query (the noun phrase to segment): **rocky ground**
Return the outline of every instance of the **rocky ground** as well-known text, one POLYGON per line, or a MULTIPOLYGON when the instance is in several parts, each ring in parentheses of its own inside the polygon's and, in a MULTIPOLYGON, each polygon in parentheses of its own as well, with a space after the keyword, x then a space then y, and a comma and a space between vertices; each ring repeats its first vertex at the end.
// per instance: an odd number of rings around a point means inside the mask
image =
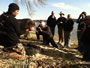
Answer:
POLYGON ((0 51, 0 68, 90 68, 90 62, 81 61, 82 55, 75 49, 73 48, 76 47, 77 47, 77 45, 75 41, 71 43, 71 44, 70 48, 58 48, 60 49, 54 48, 52 47, 50 43, 50 46, 46 45, 43 44, 42 41, 37 41, 36 38, 35 33, 32 32, 30 36, 30 39, 29 40, 21 39, 21 43, 22 41, 25 45, 25 47, 27 54, 28 55, 24 58, 17 58, 17 59, 9 57, 8 54, 9 54, 8 52, 4 52, 2 49, 2 47, 0 47, 1 48, 0 51))

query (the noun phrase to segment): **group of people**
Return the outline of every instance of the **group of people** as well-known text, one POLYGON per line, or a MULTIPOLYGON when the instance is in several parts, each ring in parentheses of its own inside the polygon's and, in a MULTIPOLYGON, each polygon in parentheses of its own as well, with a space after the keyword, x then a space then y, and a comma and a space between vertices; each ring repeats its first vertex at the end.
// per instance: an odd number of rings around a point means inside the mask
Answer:
MULTIPOLYGON (((7 7, 9 7, 7 12, 3 13, 0 17, 0 45, 3 45, 4 46, 6 50, 12 50, 10 51, 15 52, 10 54, 11 55, 15 55, 13 56, 17 55, 19 57, 23 57, 27 54, 26 53, 25 49, 23 45, 20 41, 19 39, 21 34, 24 34, 22 33, 21 32, 20 27, 18 22, 16 18, 15 19, 15 15, 16 17, 19 11, 19 6, 17 4, 13 3, 12 3, 7 7)), ((59 46, 54 40, 54 38, 53 38, 55 34, 55 28, 56 24, 58 27, 59 42, 58 40, 59 44, 60 43, 64 41, 64 45, 65 47, 69 47, 69 42, 71 33, 73 29, 74 22, 72 18, 71 19, 71 14, 68 14, 66 19, 64 16, 64 13, 62 12, 59 13, 60 16, 57 20, 54 13, 54 11, 52 11, 50 16, 48 17, 47 22, 48 23, 46 23, 42 21, 41 20, 40 24, 36 29, 37 40, 40 40, 40 35, 44 36, 43 37, 43 43, 47 45, 49 45, 50 42, 54 48, 55 47, 58 48, 59 46)), ((77 33, 78 41, 78 45, 79 45, 77 49, 83 54, 83 59, 86 60, 90 60, 90 35, 89 37, 90 33, 90 20, 89 20, 90 18, 87 17, 86 12, 82 12, 77 20, 78 26, 77 33)), ((32 30, 32 28, 29 28, 29 27, 25 29, 26 32, 30 30, 32 30)))
MULTIPOLYGON (((40 35, 43 35, 43 40, 44 42, 48 42, 47 38, 48 39, 50 39, 49 42, 50 41, 52 40, 50 38, 52 37, 53 41, 55 42, 53 38, 55 33, 55 27, 57 24, 58 28, 59 42, 59 43, 64 41, 64 45, 65 47, 69 47, 69 42, 71 33, 73 29, 74 22, 72 18, 71 19, 71 14, 68 14, 66 19, 64 16, 64 13, 60 12, 59 14, 60 16, 57 20, 54 13, 54 11, 52 11, 50 16, 48 17, 47 21, 48 22, 44 24, 49 28, 49 32, 48 30, 44 30, 41 28, 43 31, 48 31, 46 32, 50 34, 47 36, 43 34, 46 34, 46 33, 41 34, 43 33, 40 33, 40 30, 37 29, 36 36, 37 34, 37 40, 38 38, 39 40, 38 35, 42 34, 40 35), (48 38, 48 36, 49 36, 49 37, 48 38), (44 37, 45 37, 45 38, 44 39, 44 37), (45 39, 46 38, 46 41, 45 39)), ((40 25, 37 27, 40 28, 40 25)), ((41 24, 42 26, 42 21, 41 24)), ((61 44, 60 43, 60 45, 61 45, 61 44)), ((57 46, 58 46, 58 45, 57 44, 57 46)))
POLYGON ((90 60, 90 51, 89 53, 90 49, 90 45, 89 47, 90 43, 90 35, 89 37, 90 33, 90 17, 87 16, 86 12, 82 12, 79 17, 76 21, 75 20, 74 22, 72 18, 70 13, 69 15, 68 13, 67 18, 64 17, 64 13, 60 12, 59 14, 60 16, 57 20, 54 13, 54 11, 52 11, 50 16, 48 18, 46 23, 44 23, 44 24, 46 27, 47 28, 48 26, 48 30, 46 30, 42 28, 43 25, 41 22, 40 24, 37 28, 37 32, 36 33, 38 41, 40 39, 39 36, 40 35, 44 36, 43 37, 43 42, 48 43, 48 45, 50 41, 51 43, 54 42, 55 44, 56 45, 52 44, 54 47, 58 47, 58 46, 55 42, 53 38, 55 33, 55 28, 56 24, 58 28, 59 42, 58 40, 59 43, 64 42, 64 47, 69 47, 70 44, 69 43, 70 37, 73 30, 73 27, 75 21, 76 22, 78 24, 77 33, 78 44, 78 48, 75 49, 78 49, 83 55, 83 60, 90 60))

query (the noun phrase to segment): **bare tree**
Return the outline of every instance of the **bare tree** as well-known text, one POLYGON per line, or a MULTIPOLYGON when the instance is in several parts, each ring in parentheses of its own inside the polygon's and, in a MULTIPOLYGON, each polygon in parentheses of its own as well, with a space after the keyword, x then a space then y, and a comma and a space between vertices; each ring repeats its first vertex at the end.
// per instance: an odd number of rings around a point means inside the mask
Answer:
POLYGON ((21 4, 27 7, 28 14, 31 15, 32 15, 34 11, 35 11, 33 6, 31 5, 35 5, 37 7, 39 4, 41 6, 46 4, 46 0, 19 0, 14 0, 15 3, 19 3, 19 1, 20 1, 21 4))

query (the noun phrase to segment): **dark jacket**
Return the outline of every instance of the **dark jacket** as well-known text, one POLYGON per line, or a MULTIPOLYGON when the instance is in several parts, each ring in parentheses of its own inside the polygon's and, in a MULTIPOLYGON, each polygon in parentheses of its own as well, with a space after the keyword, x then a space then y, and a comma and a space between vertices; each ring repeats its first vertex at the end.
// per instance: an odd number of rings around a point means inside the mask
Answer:
POLYGON ((85 44, 85 46, 88 45, 90 45, 90 25, 89 28, 88 26, 82 36, 81 41, 81 42, 85 44))
POLYGON ((2 14, 0 17, 1 20, 4 20, 3 26, 3 30, 0 29, 0 45, 3 45, 7 47, 9 46, 13 46, 20 42, 19 39, 20 33, 20 29, 17 21, 13 15, 10 13, 9 12, 2 14))
POLYGON ((63 24, 66 23, 66 18, 65 17, 61 17, 57 19, 57 23, 58 27, 63 27, 63 24), (61 22, 63 23, 60 23, 61 22))
POLYGON ((42 34, 43 34, 43 36, 48 38, 52 38, 53 36, 51 32, 50 27, 46 25, 45 29, 44 27, 43 29, 40 25, 35 29, 42 34), (40 31, 40 27, 42 30, 43 31, 40 31))
POLYGON ((51 15, 48 17, 47 24, 49 27, 55 27, 56 25, 56 19, 55 15, 53 19, 52 15, 51 15))
POLYGON ((80 17, 79 17, 76 22, 78 23, 78 30, 82 30, 82 29, 85 25, 85 23, 83 23, 85 20, 85 18, 81 18, 80 20, 80 17))
POLYGON ((70 33, 73 29, 74 21, 72 19, 68 19, 66 23, 64 23, 64 31, 70 31, 70 33))

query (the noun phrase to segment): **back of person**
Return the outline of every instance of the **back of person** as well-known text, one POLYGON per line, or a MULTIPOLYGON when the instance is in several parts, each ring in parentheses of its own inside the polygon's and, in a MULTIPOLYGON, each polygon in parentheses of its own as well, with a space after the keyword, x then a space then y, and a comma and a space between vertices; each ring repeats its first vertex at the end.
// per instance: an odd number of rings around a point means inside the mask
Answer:
POLYGON ((2 45, 6 47, 14 46, 15 45, 21 41, 19 41, 20 29, 18 23, 15 17, 18 13, 19 12, 19 8, 17 4, 13 3, 12 2, 9 6, 8 10, 5 14, 4 12, 0 17, 0 20, 3 25, 3 29, 4 30, 0 29, 0 45, 2 45), (2 22, 3 21, 5 22, 2 22), (3 33, 4 33, 4 34, 3 35, 3 33))
POLYGON ((1 36, 0 41, 1 45, 3 45, 7 47, 7 46, 11 46, 17 44, 15 43, 19 43, 19 38, 20 32, 19 34, 20 30, 19 32, 19 26, 16 19, 9 13, 7 13, 9 12, 5 13, 2 15, 1 16, 2 20, 4 20, 3 26, 3 30, 0 29, 1 33, 0 38, 1 36), (2 34, 3 33, 5 34, 2 34))
POLYGON ((9 6, 8 11, 7 12, 2 14, 0 17, 0 26, 3 26, 1 27, 0 28, 4 28, 2 29, 0 29, 0 45, 3 45, 4 47, 4 49, 3 50, 8 52, 9 50, 9 56, 12 57, 14 56, 16 58, 24 58, 26 54, 25 48, 24 47, 22 43, 20 43, 19 39, 20 33, 21 35, 20 31, 20 27, 15 17, 15 15, 16 17, 19 11, 19 6, 17 4, 13 3, 12 2, 9 6))
POLYGON ((52 11, 51 15, 48 17, 47 24, 50 28, 51 31, 54 37, 55 32, 56 20, 56 18, 54 14, 54 11, 52 11))

